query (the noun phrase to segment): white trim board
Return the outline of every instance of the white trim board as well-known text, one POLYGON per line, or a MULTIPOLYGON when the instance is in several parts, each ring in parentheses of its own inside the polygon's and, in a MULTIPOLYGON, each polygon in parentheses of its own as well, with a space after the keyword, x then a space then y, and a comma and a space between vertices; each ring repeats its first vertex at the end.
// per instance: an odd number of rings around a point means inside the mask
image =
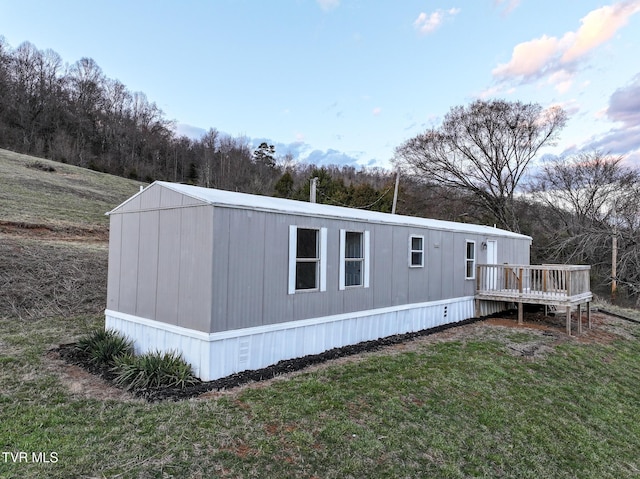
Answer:
POLYGON ((105 311, 105 328, 119 331, 133 340, 138 354, 154 350, 180 352, 193 367, 196 375, 205 381, 221 378, 245 370, 260 369, 283 360, 317 354, 335 348, 390 336, 424 330, 474 317, 474 296, 376 309, 214 333, 206 333, 110 310, 105 311))

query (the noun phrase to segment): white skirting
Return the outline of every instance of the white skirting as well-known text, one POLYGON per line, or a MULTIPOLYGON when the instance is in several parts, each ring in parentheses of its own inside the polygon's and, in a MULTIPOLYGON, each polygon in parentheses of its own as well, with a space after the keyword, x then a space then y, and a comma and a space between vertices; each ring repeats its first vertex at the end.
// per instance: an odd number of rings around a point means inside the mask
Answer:
POLYGON ((241 371, 260 369, 284 360, 320 353, 335 348, 394 335, 423 330, 468 319, 474 317, 474 297, 466 297, 371 310, 215 333, 205 333, 115 311, 105 310, 105 328, 119 331, 134 341, 136 353, 152 351, 179 351, 192 366, 196 375, 204 381, 218 379, 241 371))

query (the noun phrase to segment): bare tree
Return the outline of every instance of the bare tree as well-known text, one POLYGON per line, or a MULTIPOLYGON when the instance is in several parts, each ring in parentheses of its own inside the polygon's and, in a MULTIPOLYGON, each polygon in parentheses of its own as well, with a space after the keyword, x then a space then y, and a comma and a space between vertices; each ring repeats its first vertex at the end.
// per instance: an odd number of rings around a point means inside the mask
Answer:
POLYGON ((618 250, 617 271, 618 283, 625 286, 632 295, 640 299, 640 245, 638 241, 640 234, 640 172, 624 165, 622 157, 593 152, 566 158, 557 158, 545 163, 540 171, 534 178, 530 187, 531 197, 545 205, 552 217, 548 223, 542 222, 540 226, 548 228, 547 235, 549 239, 547 250, 548 257, 556 261, 592 264, 595 275, 604 285, 612 282, 612 243, 615 235, 618 250))
POLYGON ((469 192, 477 205, 492 215, 496 223, 505 228, 514 231, 520 231, 518 219, 514 206, 514 193, 529 165, 542 147, 553 143, 566 121, 566 114, 559 106, 544 110, 540 105, 498 100, 484 101, 478 100, 466 107, 456 106, 448 112, 439 128, 433 128, 407 141, 396 149, 396 163, 401 167, 433 184, 469 192))
POLYGON ((208 187, 214 186, 213 176, 214 172, 214 161, 217 149, 217 143, 219 134, 217 130, 211 127, 201 140, 201 142, 203 149, 203 153, 202 174, 203 186, 208 187))

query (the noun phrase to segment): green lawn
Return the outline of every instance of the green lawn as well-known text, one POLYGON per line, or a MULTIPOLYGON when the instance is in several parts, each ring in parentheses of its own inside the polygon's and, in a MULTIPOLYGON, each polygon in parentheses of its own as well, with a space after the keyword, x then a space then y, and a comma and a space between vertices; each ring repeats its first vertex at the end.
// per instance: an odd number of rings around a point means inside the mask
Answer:
POLYGON ((2 416, 0 439, 2 451, 55 454, 57 463, 14 462, 0 458, 0 477, 115 477, 396 478, 400 477, 623 478, 640 477, 640 341, 640 326, 611 318, 599 330, 615 328, 617 340, 585 342, 542 335, 539 331, 515 330, 480 324, 462 327, 474 330, 471 336, 459 335, 448 341, 417 341, 405 350, 398 347, 321 367, 294 376, 202 399, 148 404, 137 399, 99 400, 72 393, 67 380, 52 369, 46 351, 63 340, 68 341, 102 323, 100 316, 36 321, 0 320, 0 401, 2 416), (548 353, 530 358, 513 353, 517 344, 547 345, 548 353))

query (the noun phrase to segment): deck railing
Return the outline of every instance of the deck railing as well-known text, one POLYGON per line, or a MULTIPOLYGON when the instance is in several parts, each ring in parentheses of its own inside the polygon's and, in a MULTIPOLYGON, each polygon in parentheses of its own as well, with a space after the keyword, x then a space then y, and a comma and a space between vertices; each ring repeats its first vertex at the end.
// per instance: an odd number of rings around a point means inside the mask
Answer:
POLYGON ((529 301, 542 304, 576 304, 592 300, 592 295, 590 289, 590 266, 568 265, 516 265, 510 264, 494 265, 483 264, 477 265, 476 278, 476 296, 480 299, 493 299, 501 301, 527 302, 529 301))

